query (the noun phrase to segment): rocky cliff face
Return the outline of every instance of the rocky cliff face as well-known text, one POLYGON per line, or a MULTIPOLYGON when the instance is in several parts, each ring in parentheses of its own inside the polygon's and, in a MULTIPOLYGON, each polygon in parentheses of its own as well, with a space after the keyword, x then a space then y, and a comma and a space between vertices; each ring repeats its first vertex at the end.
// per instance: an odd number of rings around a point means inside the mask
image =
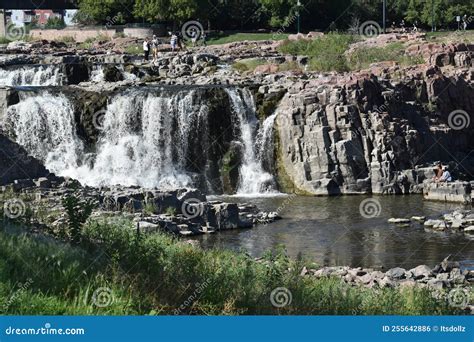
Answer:
POLYGON ((42 164, 41 162, 30 156, 28 154, 22 147, 6 138, 0 131, 0 185, 10 184, 16 181, 27 179, 30 180, 36 178, 48 176, 49 172, 42 164))
POLYGON ((421 192, 421 182, 432 175, 431 167, 423 167, 439 160, 451 163, 458 177, 474 174, 473 152, 474 144, 472 122, 474 103, 473 72, 469 69, 455 75, 441 72, 435 65, 422 71, 414 69, 397 80, 386 74, 379 77, 364 75, 353 75, 349 78, 340 77, 302 81, 292 85, 277 108, 277 131, 279 149, 277 155, 283 170, 300 192, 325 195, 366 193, 370 192, 380 194, 421 192))

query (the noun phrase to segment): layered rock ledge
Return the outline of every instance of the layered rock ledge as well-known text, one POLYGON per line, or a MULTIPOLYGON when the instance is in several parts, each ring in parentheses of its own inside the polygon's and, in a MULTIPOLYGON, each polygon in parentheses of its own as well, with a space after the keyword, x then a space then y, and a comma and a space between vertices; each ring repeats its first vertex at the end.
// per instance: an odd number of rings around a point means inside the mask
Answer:
POLYGON ((448 202, 453 202, 467 204, 471 204, 473 201, 472 186, 474 185, 469 182, 436 182, 426 181, 423 185, 423 195, 426 200, 430 200, 448 202))

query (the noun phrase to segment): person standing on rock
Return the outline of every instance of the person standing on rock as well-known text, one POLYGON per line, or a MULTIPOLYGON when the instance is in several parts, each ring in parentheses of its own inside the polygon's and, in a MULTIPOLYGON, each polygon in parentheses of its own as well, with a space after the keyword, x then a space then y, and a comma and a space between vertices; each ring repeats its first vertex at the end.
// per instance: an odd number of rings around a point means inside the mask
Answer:
POLYGON ((157 60, 158 56, 158 49, 159 41, 156 35, 153 35, 153 38, 151 43, 152 47, 153 57, 153 62, 154 64, 157 60))
POLYGON ((186 50, 185 45, 183 43, 182 33, 180 32, 179 32, 176 34, 177 38, 177 45, 180 51, 181 50, 186 50))
POLYGON ((178 41, 178 37, 174 32, 171 36, 170 42, 171 48, 173 52, 176 50, 178 41))
POLYGON ((145 39, 143 43, 144 60, 144 61, 148 61, 150 50, 150 46, 148 38, 145 38, 145 39))

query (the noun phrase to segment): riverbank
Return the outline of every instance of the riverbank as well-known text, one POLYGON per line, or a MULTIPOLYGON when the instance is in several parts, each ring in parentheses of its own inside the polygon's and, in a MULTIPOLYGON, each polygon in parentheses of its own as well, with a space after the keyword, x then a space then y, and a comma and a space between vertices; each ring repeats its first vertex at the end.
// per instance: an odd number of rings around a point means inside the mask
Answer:
POLYGON ((81 243, 74 246, 33 233, 22 232, 16 227, 3 228, 0 233, 0 284, 0 298, 4 304, 0 309, 5 314, 190 314, 333 314, 347 315, 368 314, 403 314, 420 315, 459 314, 467 312, 449 302, 449 292, 441 290, 434 299, 431 290, 415 287, 386 288, 351 286, 334 277, 324 277, 302 276, 312 264, 306 260, 289 258, 282 253, 267 253, 265 257, 257 261, 245 254, 215 249, 203 250, 187 243, 178 241, 165 234, 137 235, 131 222, 122 220, 111 221, 91 220, 83 227, 81 243))

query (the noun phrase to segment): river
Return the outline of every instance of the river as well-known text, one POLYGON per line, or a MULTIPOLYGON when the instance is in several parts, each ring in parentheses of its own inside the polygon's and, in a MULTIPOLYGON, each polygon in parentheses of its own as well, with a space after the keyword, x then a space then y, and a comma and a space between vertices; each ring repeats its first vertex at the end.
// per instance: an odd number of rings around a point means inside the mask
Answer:
POLYGON ((229 201, 244 202, 256 204, 261 210, 278 211, 284 219, 268 225, 261 225, 252 229, 227 231, 216 234, 210 234, 197 237, 203 247, 207 248, 214 247, 228 248, 234 250, 243 250, 253 256, 258 257, 268 250, 274 250, 280 245, 284 245, 289 256, 295 257, 300 253, 308 259, 325 266, 347 265, 354 267, 382 267, 389 268, 397 266, 409 268, 422 264, 426 264, 432 267, 449 255, 471 269, 474 261, 474 236, 462 233, 451 233, 428 230, 418 223, 412 223, 408 228, 387 223, 388 218, 419 216, 435 217, 460 207, 460 205, 424 201, 420 195, 373 197, 380 205, 379 215, 373 218, 366 218, 362 216, 359 209, 362 201, 368 197, 355 196, 329 197, 304 197, 300 196, 284 197, 241 198, 237 197, 218 197, 229 201))

